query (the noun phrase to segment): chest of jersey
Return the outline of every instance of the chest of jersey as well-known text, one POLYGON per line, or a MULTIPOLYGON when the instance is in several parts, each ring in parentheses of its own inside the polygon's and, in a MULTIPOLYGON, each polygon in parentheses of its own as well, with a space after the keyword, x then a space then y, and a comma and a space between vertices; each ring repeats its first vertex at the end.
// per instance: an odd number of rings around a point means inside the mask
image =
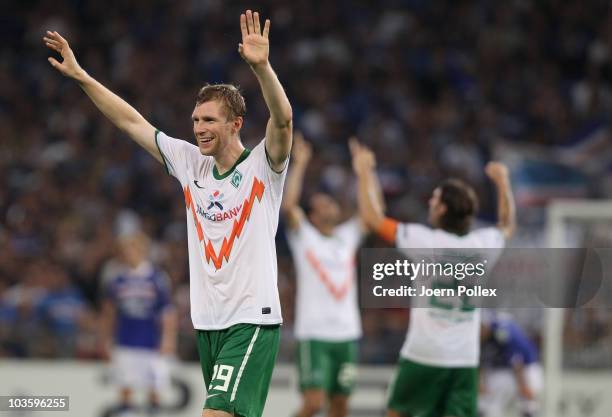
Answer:
POLYGON ((256 176, 247 160, 223 176, 214 175, 209 164, 199 167, 188 174, 188 183, 184 187, 187 208, 195 214, 202 226, 206 226, 203 231, 208 238, 213 238, 216 230, 225 230, 235 222, 241 222, 241 218, 247 219, 252 212, 255 204, 262 200, 265 187, 261 179, 256 176))
POLYGON ((120 313, 133 318, 146 318, 154 314, 157 305, 158 293, 154 282, 150 279, 122 277, 115 282, 115 289, 118 306, 120 313))
POLYGON ((212 266, 217 271, 233 258, 233 254, 248 240, 247 235, 261 235, 265 234, 266 215, 264 195, 266 188, 254 164, 251 156, 222 176, 216 175, 212 164, 204 164, 188 171, 184 189, 186 206, 191 225, 194 229, 201 246, 206 264, 212 266))

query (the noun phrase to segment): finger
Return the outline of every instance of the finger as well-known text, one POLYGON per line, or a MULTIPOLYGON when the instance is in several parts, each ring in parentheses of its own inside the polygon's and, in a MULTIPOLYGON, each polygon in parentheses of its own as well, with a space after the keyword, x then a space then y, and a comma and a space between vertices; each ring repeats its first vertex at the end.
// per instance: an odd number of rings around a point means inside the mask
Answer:
POLYGON ((253 17, 254 26, 254 30, 256 34, 261 35, 260 22, 259 18, 259 14, 258 12, 254 12, 253 17))
POLYGON ((49 44, 59 48, 61 47, 61 43, 52 39, 45 37, 43 39, 46 44, 49 44))
POLYGON ((262 35, 266 38, 268 38, 270 26, 271 23, 269 19, 266 19, 265 22, 263 30, 263 34, 262 35))
POLYGON ((253 35, 254 31, 253 16, 251 10, 247 10, 246 13, 246 18, 248 33, 253 35))
POLYGON ((238 51, 242 58, 244 58, 243 50, 243 46, 242 43, 239 43, 238 47, 238 51))
POLYGON ((240 25, 242 37, 244 39, 248 34, 247 26, 246 22, 246 18, 245 14, 241 14, 240 17, 240 25))
POLYGON ((49 37, 45 36, 44 38, 43 36, 43 40, 46 42, 54 44, 58 44, 59 46, 59 42, 49 37))
POLYGON ((57 69, 60 69, 61 65, 55 58, 49 57, 48 60, 53 67, 57 69))
POLYGON ((54 40, 57 40, 57 38, 54 32, 50 31, 46 31, 47 37, 48 37, 54 40))
POLYGON ((57 45, 49 43, 50 42, 45 42, 45 45, 49 48, 59 53, 61 53, 61 47, 57 45))
POLYGON ((57 31, 54 31, 55 34, 58 39, 59 42, 63 44, 68 45, 68 44, 67 40, 60 35, 57 31))

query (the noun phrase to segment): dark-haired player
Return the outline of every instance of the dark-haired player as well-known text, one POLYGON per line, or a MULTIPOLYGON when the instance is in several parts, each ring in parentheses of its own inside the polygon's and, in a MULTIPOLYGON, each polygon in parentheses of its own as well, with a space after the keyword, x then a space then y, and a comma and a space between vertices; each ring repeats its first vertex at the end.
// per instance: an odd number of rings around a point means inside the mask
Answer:
MULTIPOLYGON (((387 416, 392 417, 477 417, 477 409, 480 315, 480 310, 467 305, 447 304, 435 298, 419 297, 411 311, 409 328, 406 340, 401 350, 398 370, 389 392, 387 416)), ((494 161, 486 165, 485 172, 497 187, 498 201, 498 226, 470 231, 471 223, 477 211, 477 198, 471 187, 459 180, 447 180, 434 190, 429 201, 429 221, 431 226, 409 223, 401 223, 385 216, 372 191, 378 188, 378 181, 374 172, 375 158, 371 151, 354 141, 351 145, 354 169, 359 179, 359 204, 362 217, 370 229, 389 242, 400 248, 425 249, 441 248, 441 252, 445 249, 467 248, 478 249, 497 249, 503 247, 506 239, 510 238, 515 228, 514 206, 508 171, 505 165, 494 161)))

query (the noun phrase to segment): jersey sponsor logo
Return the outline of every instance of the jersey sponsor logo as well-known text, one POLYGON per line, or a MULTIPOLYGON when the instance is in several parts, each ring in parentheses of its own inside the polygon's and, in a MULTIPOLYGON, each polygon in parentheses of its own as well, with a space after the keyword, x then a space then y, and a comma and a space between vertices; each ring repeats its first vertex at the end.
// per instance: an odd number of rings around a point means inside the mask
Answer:
POLYGON ((216 207, 221 210, 223 210, 223 206, 220 201, 223 199, 224 196, 225 195, 218 190, 216 190, 211 194, 209 194, 209 206, 208 204, 207 210, 209 210, 214 207, 216 207))
POLYGON ((353 268, 354 258, 351 258, 347 267, 351 272, 339 286, 336 286, 331 279, 321 263, 309 248, 304 255, 311 266, 317 273, 320 280, 330 293, 337 301, 341 301, 347 294, 349 289, 352 285, 354 272, 353 268))
POLYGON ((218 252, 215 250, 210 240, 206 241, 203 229, 198 217, 196 206, 193 200, 189 187, 185 187, 184 192, 187 209, 191 210, 199 241, 203 243, 204 247, 204 253, 207 263, 213 262, 214 266, 220 270, 224 260, 229 261, 235 239, 240 237, 246 223, 249 220, 251 212, 256 200, 261 202, 265 189, 265 185, 258 178, 254 177, 249 197, 244 200, 239 219, 234 221, 230 234, 224 238, 221 246, 218 252))
POLYGON ((242 208, 243 204, 241 204, 231 209, 221 212, 212 213, 206 211, 198 204, 196 204, 197 208, 196 210, 198 214, 210 221, 214 221, 216 222, 221 221, 230 220, 235 217, 237 217, 240 212, 242 208))
POLYGON ((196 187, 202 189, 206 188, 202 186, 201 187, 198 183, 198 180, 195 180, 193 181, 196 187))

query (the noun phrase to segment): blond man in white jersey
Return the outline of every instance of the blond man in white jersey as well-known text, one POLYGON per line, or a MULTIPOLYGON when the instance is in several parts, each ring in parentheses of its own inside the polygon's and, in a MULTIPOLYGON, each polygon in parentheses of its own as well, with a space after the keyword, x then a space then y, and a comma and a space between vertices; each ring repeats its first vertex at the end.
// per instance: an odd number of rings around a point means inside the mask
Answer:
MULTIPOLYGON (((429 299, 419 298, 411 313, 408 334, 401 351, 398 369, 390 389, 387 407, 387 417, 477 417, 477 406, 480 316, 478 309, 466 304, 459 307, 444 305, 433 297, 429 299)), ((374 154, 355 141, 351 145, 354 169, 359 179, 359 204, 362 217, 370 229, 399 248, 429 249, 441 248, 498 249, 496 255, 512 235, 515 228, 515 212, 508 171, 505 165, 494 161, 486 165, 485 172, 497 187, 498 221, 497 226, 470 231, 471 222, 477 211, 477 198, 471 187, 459 180, 447 180, 435 189, 429 201, 429 220, 431 228, 420 224, 402 223, 390 218, 385 217, 382 209, 371 195, 379 185, 374 171, 375 161, 374 154)))
POLYGON ((347 415, 348 399, 354 385, 358 350, 357 342, 361 335, 361 323, 357 295, 355 255, 364 235, 365 229, 360 219, 355 217, 341 223, 341 209, 337 201, 328 193, 318 192, 311 195, 308 202, 309 209, 306 214, 299 205, 304 176, 312 155, 311 145, 296 131, 292 153, 292 168, 288 175, 285 193, 281 210, 286 220, 288 242, 293 255, 297 284, 295 334, 297 341, 297 362, 302 403, 295 417, 313 417, 324 407, 327 398, 329 404, 327 414, 331 417, 343 417, 347 415))
POLYGON ((51 49, 62 55, 63 63, 49 57, 51 65, 65 75, 75 80, 96 105, 111 121, 164 165, 169 173, 180 181, 185 197, 187 217, 190 275, 191 317, 197 332, 198 346, 207 393, 202 417, 258 417, 262 414, 279 343, 279 327, 282 321, 277 285, 277 268, 274 238, 276 232, 287 162, 292 140, 292 109, 283 88, 269 62, 269 20, 261 27, 258 13, 248 10, 239 17, 242 39, 237 50, 256 76, 270 114, 264 139, 251 151, 244 148, 239 136, 246 110, 244 100, 236 88, 230 85, 208 85, 200 89, 192 115, 194 136, 197 146, 185 141, 172 138, 157 130, 133 108, 90 76, 79 66, 67 41, 56 32, 47 32, 44 42, 51 49))

